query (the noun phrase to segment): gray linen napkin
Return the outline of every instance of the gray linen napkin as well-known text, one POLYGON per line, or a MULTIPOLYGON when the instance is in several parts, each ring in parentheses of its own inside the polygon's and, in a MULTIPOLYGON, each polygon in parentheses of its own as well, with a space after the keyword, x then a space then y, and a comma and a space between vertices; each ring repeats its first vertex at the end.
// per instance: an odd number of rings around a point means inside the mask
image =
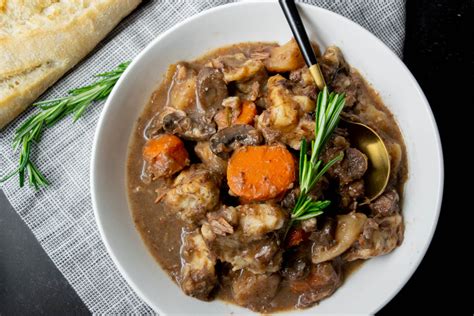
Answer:
MULTIPOLYGON (((33 157, 51 183, 46 189, 36 192, 30 188, 19 188, 16 177, 1 187, 14 208, 33 232, 46 252, 91 311, 98 314, 153 314, 152 310, 131 289, 119 273, 105 249, 99 235, 92 210, 89 183, 89 170, 92 140, 102 104, 94 104, 80 120, 73 124, 70 118, 65 119, 45 133, 40 146, 33 148, 33 157)), ((122 22, 95 50, 91 55, 44 94, 41 99, 54 98, 65 95, 68 90, 89 83, 91 75, 111 69, 121 62, 132 59, 156 36, 180 21, 208 8, 230 2, 225 0, 189 1, 148 1, 122 22)), ((405 1, 382 0, 339 1, 335 0, 309 0, 304 2, 320 6, 346 16, 369 30, 377 36, 401 57, 405 31, 405 1)), ((10 149, 14 131, 23 120, 37 109, 29 109, 4 131, 0 132, 0 176, 17 167, 18 155, 10 149)))

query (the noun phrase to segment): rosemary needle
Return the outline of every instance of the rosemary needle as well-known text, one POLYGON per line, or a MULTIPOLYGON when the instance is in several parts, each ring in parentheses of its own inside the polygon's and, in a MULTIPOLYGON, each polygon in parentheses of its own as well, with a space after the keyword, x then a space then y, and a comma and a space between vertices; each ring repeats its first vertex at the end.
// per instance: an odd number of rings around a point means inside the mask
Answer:
POLYGON ((323 209, 330 205, 330 200, 321 201, 312 199, 308 194, 330 167, 343 158, 343 153, 340 154, 325 164, 319 158, 320 154, 326 143, 331 136, 339 121, 339 116, 344 106, 345 100, 344 94, 335 94, 334 92, 328 93, 327 87, 323 87, 325 88, 318 94, 315 117, 315 138, 311 143, 311 153, 308 160, 307 147, 307 143, 304 138, 301 143, 299 162, 299 174, 300 192, 295 206, 292 211, 290 227, 294 222, 311 218, 319 215, 323 213, 323 209))
POLYGON ((32 115, 22 123, 15 133, 13 141, 13 146, 15 150, 19 150, 20 154, 18 167, 7 175, 0 179, 0 183, 4 182, 18 174, 19 178, 20 187, 24 187, 26 175, 30 185, 38 189, 49 184, 47 180, 34 164, 31 158, 31 147, 34 143, 38 143, 43 132, 48 128, 52 126, 67 115, 72 114, 74 122, 81 117, 92 102, 105 99, 110 93, 112 89, 130 62, 126 62, 121 64, 115 69, 109 72, 99 74, 94 77, 100 78, 95 82, 87 86, 70 90, 68 96, 50 100, 41 101, 33 104, 39 108, 38 112, 32 115))

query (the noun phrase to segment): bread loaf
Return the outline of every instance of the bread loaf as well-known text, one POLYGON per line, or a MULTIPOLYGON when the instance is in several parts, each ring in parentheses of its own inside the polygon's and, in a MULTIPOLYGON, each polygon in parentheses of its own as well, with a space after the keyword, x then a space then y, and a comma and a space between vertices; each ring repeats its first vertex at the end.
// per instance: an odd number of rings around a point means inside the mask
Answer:
POLYGON ((115 26, 139 4, 141 0, 6 0, 0 0, 0 129, 13 119, 27 107, 49 87, 90 52, 115 26))

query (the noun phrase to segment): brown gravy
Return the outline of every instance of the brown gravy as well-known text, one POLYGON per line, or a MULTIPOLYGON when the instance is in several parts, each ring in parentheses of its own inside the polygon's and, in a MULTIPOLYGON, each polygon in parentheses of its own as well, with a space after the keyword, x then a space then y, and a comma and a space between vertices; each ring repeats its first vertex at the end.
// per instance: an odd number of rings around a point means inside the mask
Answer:
MULTIPOLYGON (((130 141, 127 166, 127 184, 129 202, 135 224, 151 254, 168 273, 174 281, 178 284, 181 265, 180 251, 181 243, 181 234, 185 225, 161 203, 155 203, 156 195, 155 190, 164 184, 163 179, 150 182, 143 176, 143 166, 142 149, 146 141, 145 131, 150 122, 154 117, 167 102, 169 88, 172 81, 172 73, 166 73, 162 82, 151 97, 137 123, 130 141)), ((376 108, 384 114, 385 123, 379 126, 375 126, 387 143, 396 143, 399 147, 401 158, 397 163, 401 166, 391 179, 391 186, 396 187, 401 195, 402 184, 406 178, 407 171, 404 145, 400 132, 391 114, 383 104, 378 95, 369 86, 365 84, 366 96, 376 108)), ((270 48, 276 44, 270 43, 240 43, 215 50, 189 63, 194 68, 198 70, 210 60, 218 56, 242 52, 247 55, 252 50, 270 48)), ((295 308, 299 296, 292 292, 287 281, 283 278, 278 292, 267 311, 272 312, 295 308)), ((230 286, 223 280, 217 293, 217 298, 232 302, 233 300, 230 286)), ((345 282, 347 277, 361 266, 363 259, 344 264, 343 271, 345 282)), ((373 125, 374 116, 362 115, 361 120, 368 124, 373 125)), ((187 143, 189 152, 193 152, 191 145, 187 143)))

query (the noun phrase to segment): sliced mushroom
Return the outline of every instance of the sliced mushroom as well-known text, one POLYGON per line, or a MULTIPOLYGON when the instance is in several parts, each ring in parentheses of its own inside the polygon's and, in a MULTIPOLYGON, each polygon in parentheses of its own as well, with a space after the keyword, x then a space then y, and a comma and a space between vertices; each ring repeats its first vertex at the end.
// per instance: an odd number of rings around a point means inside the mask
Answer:
POLYGON ((313 244, 312 251, 312 261, 316 264, 330 260, 340 255, 352 246, 352 245, 359 237, 367 218, 363 213, 355 213, 337 216, 337 226, 335 234, 335 242, 331 247, 326 247, 316 242, 313 244))
POLYGON ((207 140, 216 132, 216 128, 214 122, 207 122, 205 118, 203 117, 192 118, 182 111, 177 110, 167 114, 163 118, 162 125, 164 130, 169 133, 176 134, 180 136, 185 139, 197 141, 207 140))
POLYGON ((223 129, 219 131, 210 138, 210 147, 212 152, 223 159, 227 159, 230 155, 230 153, 238 148, 245 146, 252 146, 259 145, 262 141, 262 137, 259 131, 249 125, 235 125, 223 129))
POLYGON ((208 67, 204 67, 199 71, 197 79, 197 96, 201 107, 203 111, 216 111, 221 105, 223 100, 227 97, 228 93, 226 83, 225 85, 224 77, 221 71, 208 67))

